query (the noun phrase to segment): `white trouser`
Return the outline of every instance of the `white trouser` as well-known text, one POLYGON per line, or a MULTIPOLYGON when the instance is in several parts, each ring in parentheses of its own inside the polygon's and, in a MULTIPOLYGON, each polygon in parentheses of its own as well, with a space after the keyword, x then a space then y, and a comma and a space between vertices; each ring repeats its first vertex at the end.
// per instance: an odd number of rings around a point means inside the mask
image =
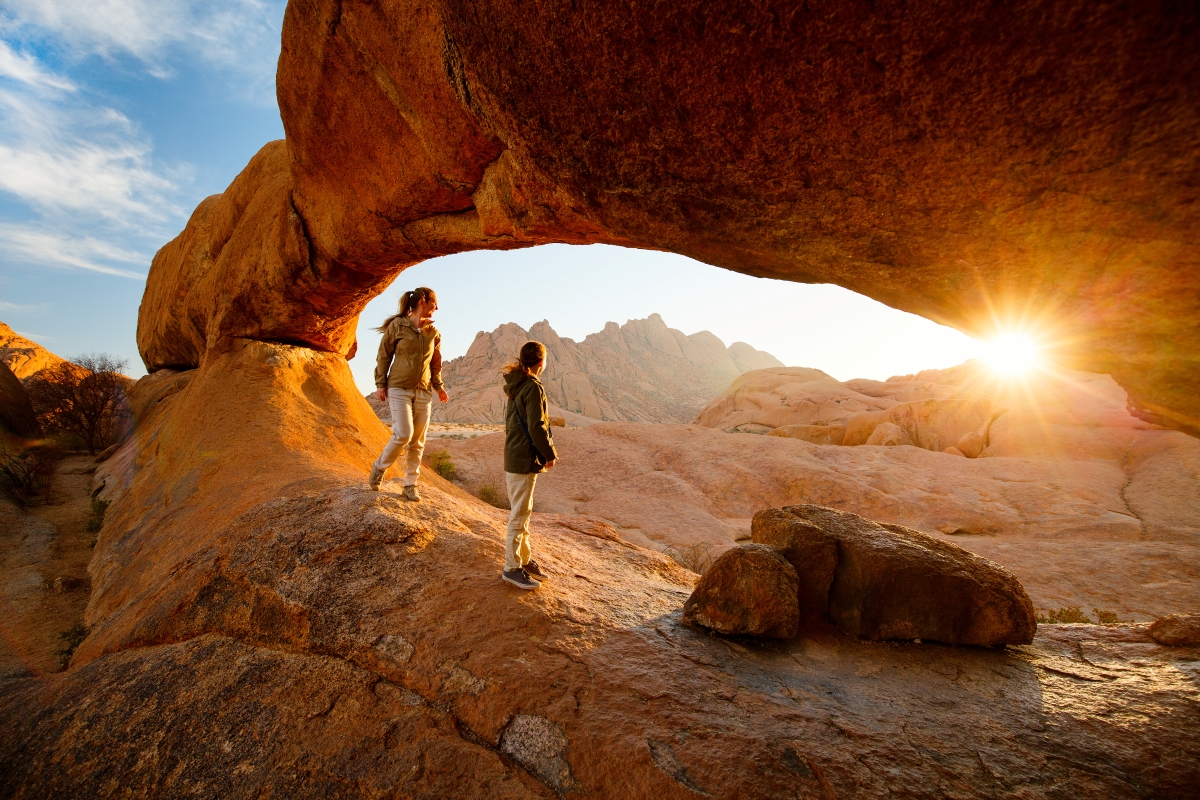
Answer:
POLYGON ((388 389, 388 400, 392 422, 392 435, 374 466, 386 470, 403 454, 405 454, 403 486, 417 485, 432 402, 432 390, 422 390, 388 389))
POLYGON ((533 505, 533 494, 537 473, 519 474, 505 472, 506 482, 511 511, 506 536, 506 548, 505 571, 522 567, 530 560, 529 523, 533 505))

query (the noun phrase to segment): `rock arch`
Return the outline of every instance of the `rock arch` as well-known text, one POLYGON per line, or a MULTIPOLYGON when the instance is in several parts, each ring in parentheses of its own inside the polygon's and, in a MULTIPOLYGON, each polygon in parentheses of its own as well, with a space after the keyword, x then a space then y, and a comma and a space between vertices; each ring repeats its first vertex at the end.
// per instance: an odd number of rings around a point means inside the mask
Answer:
POLYGON ((287 140, 266 145, 225 193, 203 201, 183 233, 156 255, 141 310, 138 342, 148 369, 198 364, 208 350, 238 337, 299 343, 336 353, 351 351, 357 312, 403 268, 429 257, 471 249, 596 242, 669 250, 748 274, 839 285, 980 336, 1011 319, 1031 319, 1065 344, 1056 357, 1073 367, 1114 374, 1144 416, 1194 433, 1200 424, 1196 319, 1200 318, 1197 181, 1200 176, 1200 24, 1194 11, 1167 3, 1133 6, 1037 0, 999 6, 785 3, 583 4, 571 10, 519 2, 292 0, 286 12, 277 88, 287 140))

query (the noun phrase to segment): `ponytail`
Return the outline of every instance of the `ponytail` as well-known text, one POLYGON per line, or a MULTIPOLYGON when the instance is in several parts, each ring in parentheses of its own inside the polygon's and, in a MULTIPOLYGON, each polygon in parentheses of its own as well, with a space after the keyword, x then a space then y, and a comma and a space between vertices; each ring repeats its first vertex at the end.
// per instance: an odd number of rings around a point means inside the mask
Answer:
POLYGON ((546 349, 542 343, 534 341, 528 341, 522 346, 517 360, 507 365, 504 371, 506 375, 519 371, 523 372, 527 376, 532 375, 532 370, 537 364, 545 359, 546 349))
POLYGON ((428 304, 436 304, 436 295, 432 289, 425 287, 420 287, 413 290, 405 292, 401 297, 398 304, 398 313, 387 318, 382 325, 374 329, 380 332, 385 332, 393 321, 401 317, 407 317, 423 300, 428 304))

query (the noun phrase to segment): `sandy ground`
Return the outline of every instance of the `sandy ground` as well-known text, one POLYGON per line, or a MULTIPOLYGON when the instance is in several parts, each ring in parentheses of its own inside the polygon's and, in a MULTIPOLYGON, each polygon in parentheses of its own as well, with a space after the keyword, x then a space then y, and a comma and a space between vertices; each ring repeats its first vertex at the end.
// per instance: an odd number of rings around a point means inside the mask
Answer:
POLYGON ((32 505, 23 510, 7 496, 0 496, 0 681, 62 670, 65 641, 62 634, 81 622, 90 592, 90 582, 87 569, 96 533, 85 530, 91 511, 90 485, 95 468, 94 458, 85 454, 68 456, 58 467, 49 505, 32 505))

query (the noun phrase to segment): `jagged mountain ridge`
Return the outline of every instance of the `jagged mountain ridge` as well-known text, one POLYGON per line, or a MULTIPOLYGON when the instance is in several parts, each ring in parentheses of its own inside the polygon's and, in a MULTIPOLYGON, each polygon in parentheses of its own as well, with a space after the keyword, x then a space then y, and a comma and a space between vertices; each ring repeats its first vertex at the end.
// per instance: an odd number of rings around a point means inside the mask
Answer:
POLYGON ((435 404, 434 417, 441 421, 502 423, 504 403, 500 374, 505 364, 512 362, 524 342, 531 339, 544 343, 550 356, 542 380, 555 413, 566 417, 571 424, 588 424, 593 421, 688 422, 739 375, 754 369, 784 366, 777 358, 740 341, 727 346, 708 330, 689 335, 668 327, 658 313, 645 319, 628 321, 622 326, 610 321, 602 331, 588 335, 581 343, 558 335, 545 319, 527 330, 510 322, 489 333, 480 331, 465 355, 445 363, 442 375, 452 399, 448 405, 435 404))

